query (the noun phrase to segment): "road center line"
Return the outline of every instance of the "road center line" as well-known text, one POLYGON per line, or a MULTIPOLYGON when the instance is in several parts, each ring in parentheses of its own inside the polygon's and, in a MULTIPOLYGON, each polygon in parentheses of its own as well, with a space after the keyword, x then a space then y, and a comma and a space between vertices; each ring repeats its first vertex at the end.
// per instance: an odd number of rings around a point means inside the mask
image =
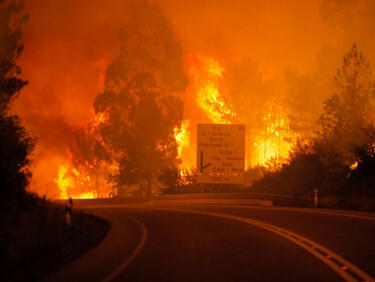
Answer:
POLYGON ((375 279, 354 265, 337 254, 323 246, 307 238, 283 228, 259 221, 248 218, 213 212, 191 210, 170 208, 149 207, 149 209, 170 211, 187 213, 213 216, 237 221, 249 224, 268 230, 291 241, 301 247, 331 268, 334 271, 346 281, 375 281, 375 279))
MULTIPOLYGON (((375 221, 375 216, 356 214, 355 212, 351 213, 344 211, 336 212, 335 210, 317 209, 306 208, 288 207, 267 207, 247 205, 245 204, 239 205, 227 204, 223 205, 209 204, 203 204, 199 203, 198 206, 217 207, 237 208, 246 209, 262 209, 273 210, 288 211, 304 213, 322 214, 325 215, 338 216, 351 218, 367 220, 371 221, 375 221)), ((97 205, 80 207, 77 209, 90 210, 88 209, 109 208, 125 208, 134 207, 134 205, 122 204, 108 204, 106 205, 97 205)))
POLYGON ((113 279, 127 267, 135 258, 141 250, 143 247, 147 239, 147 230, 143 223, 132 217, 128 216, 124 217, 132 221, 137 224, 140 228, 142 232, 142 237, 137 247, 136 248, 126 260, 118 267, 108 276, 101 281, 103 282, 107 282, 112 280, 113 279))
POLYGON ((345 217, 359 219, 367 220, 371 221, 375 221, 375 216, 370 216, 352 213, 346 212, 348 211, 337 212, 333 210, 317 209, 306 208, 288 207, 265 207, 259 206, 243 205, 245 204, 239 205, 227 204, 223 205, 209 204, 210 205, 204 204, 199 204, 200 206, 211 207, 227 208, 248 209, 253 209, 272 210, 289 211, 303 213, 309 213, 327 215, 345 217))

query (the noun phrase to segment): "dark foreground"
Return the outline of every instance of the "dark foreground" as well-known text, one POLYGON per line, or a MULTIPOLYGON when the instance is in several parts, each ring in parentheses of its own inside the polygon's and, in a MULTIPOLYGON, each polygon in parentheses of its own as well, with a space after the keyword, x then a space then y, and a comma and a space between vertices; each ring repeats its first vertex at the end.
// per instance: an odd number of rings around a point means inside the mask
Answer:
POLYGON ((90 201, 79 204, 86 211, 109 220, 113 226, 106 238, 101 244, 77 260, 48 277, 45 281, 285 281, 357 281, 372 280, 375 275, 375 245, 372 238, 375 233, 375 216, 363 213, 269 206, 269 202, 249 199, 210 199, 203 197, 179 196, 158 200, 133 203, 119 203, 113 204, 109 201, 90 201))
POLYGON ((48 206, 43 209, 31 209, 22 213, 18 216, 17 220, 2 222, 1 244, 0 247, 1 252, 0 281, 38 281, 50 273, 53 272, 80 257, 84 253, 90 250, 96 246, 104 239, 110 228, 110 223, 100 218, 77 211, 72 214, 72 224, 69 228, 65 222, 64 210, 57 204, 48 203, 48 206))

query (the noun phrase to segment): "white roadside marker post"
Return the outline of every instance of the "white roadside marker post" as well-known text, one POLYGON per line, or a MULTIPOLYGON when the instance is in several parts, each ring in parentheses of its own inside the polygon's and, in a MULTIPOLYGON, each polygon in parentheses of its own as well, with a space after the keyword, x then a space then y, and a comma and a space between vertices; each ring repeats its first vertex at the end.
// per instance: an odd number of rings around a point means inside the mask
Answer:
POLYGON ((313 190, 314 196, 314 207, 317 208, 318 206, 318 189, 317 188, 313 190))
POLYGON ((70 229, 71 225, 71 219, 72 215, 73 201, 71 197, 70 197, 67 204, 65 206, 65 216, 66 224, 70 229))

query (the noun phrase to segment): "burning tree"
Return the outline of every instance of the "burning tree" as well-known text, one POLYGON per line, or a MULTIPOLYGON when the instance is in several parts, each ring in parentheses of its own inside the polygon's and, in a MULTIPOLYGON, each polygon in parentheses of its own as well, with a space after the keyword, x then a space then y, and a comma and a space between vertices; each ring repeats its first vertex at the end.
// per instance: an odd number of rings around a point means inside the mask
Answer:
POLYGON ((285 108, 284 98, 278 95, 279 90, 276 90, 274 86, 275 82, 265 80, 255 64, 251 61, 247 61, 241 64, 230 66, 224 74, 225 93, 236 110, 237 118, 240 122, 246 124, 247 130, 246 142, 247 154, 247 161, 249 166, 266 165, 270 168, 274 164, 280 165, 288 155, 291 145, 294 140, 289 129, 289 122, 285 108))
POLYGON ((27 16, 22 14, 22 4, 1 0, 0 3, 0 170, 1 186, 0 193, 1 207, 12 210, 17 207, 14 202, 21 200, 25 193, 25 187, 27 186, 30 174, 26 168, 29 162, 28 155, 32 147, 32 140, 26 133, 17 116, 13 115, 9 115, 8 111, 11 101, 18 95, 20 90, 28 83, 19 78, 21 71, 17 61, 23 49, 23 45, 20 41, 22 36, 21 29, 21 25, 26 21, 27 16))
POLYGON ((158 176, 163 168, 176 166, 178 158, 177 144, 174 134, 175 128, 179 128, 183 117, 183 104, 177 93, 185 89, 187 81, 183 67, 182 51, 179 43, 176 39, 171 25, 157 5, 146 2, 134 4, 133 10, 120 35, 121 47, 118 56, 109 66, 106 73, 105 90, 96 97, 94 105, 96 113, 105 114, 107 118, 98 130, 104 148, 109 156, 119 164, 119 172, 117 180, 119 186, 130 185, 138 185, 142 193, 151 194, 157 183, 158 176))
POLYGON ((195 87, 197 105, 202 109, 210 120, 214 123, 231 124, 235 115, 233 110, 229 103, 223 98, 220 87, 223 76, 223 69, 220 65, 219 62, 211 58, 200 58, 193 63, 189 71, 193 83, 195 87))
POLYGON ((104 119, 103 115, 97 115, 93 122, 89 123, 87 129, 80 129, 74 133, 75 139, 73 143, 67 148, 67 152, 69 163, 60 165, 57 178, 55 179, 60 191, 60 198, 68 198, 68 196, 72 196, 76 198, 86 198, 107 197, 112 192, 114 184, 113 176, 117 174, 118 168, 117 164, 106 151, 99 135, 99 129, 104 119))

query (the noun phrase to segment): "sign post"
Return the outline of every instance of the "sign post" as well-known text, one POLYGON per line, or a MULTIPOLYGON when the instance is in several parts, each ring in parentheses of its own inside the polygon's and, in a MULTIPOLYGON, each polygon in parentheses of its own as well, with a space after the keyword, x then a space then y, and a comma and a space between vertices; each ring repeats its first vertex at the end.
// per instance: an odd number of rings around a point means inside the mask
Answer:
POLYGON ((245 161, 245 126, 237 124, 198 124, 197 137, 197 167, 200 174, 198 177, 198 183, 215 183, 240 184, 244 182, 244 176, 243 176, 245 161))

